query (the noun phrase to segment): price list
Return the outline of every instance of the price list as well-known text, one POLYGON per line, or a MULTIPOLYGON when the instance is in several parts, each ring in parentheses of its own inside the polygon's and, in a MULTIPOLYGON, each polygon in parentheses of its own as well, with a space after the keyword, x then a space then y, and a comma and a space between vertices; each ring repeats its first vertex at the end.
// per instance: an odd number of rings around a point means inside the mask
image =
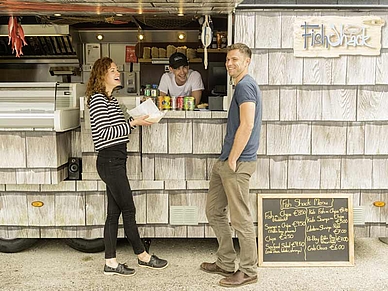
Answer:
POLYGON ((266 198, 261 200, 260 224, 261 242, 260 247, 262 248, 260 253, 263 257, 263 260, 269 262, 314 262, 337 261, 349 261, 350 250, 349 207, 349 199, 345 198, 307 197, 308 198, 294 197, 283 197, 281 198, 266 198))

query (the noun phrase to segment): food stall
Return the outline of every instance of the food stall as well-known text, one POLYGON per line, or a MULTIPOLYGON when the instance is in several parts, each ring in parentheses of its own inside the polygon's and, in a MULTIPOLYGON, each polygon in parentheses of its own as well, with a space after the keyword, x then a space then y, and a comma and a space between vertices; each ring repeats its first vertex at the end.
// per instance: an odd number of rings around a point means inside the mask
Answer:
MULTIPOLYGON (((195 49, 195 54, 190 65, 201 71, 206 82, 207 98, 218 84, 210 77, 219 74, 226 49, 216 46, 206 48, 210 65, 204 69, 205 52, 200 39, 202 25, 197 21, 204 15, 212 15, 214 23, 217 15, 228 20, 218 30, 227 34, 227 43, 244 42, 253 49, 250 72, 259 84, 263 95, 263 120, 256 172, 251 180, 251 210, 258 223, 258 195, 317 194, 333 195, 352 194, 355 217, 355 237, 387 237, 386 192, 388 186, 385 180, 387 147, 384 138, 387 128, 386 94, 388 81, 383 69, 387 60, 388 37, 386 25, 379 27, 381 50, 373 56, 345 54, 337 57, 294 56, 294 24, 297 20, 318 17, 318 22, 331 16, 345 17, 352 21, 359 16, 373 15, 386 22, 386 7, 373 6, 325 5, 316 6, 312 3, 307 6, 242 3, 234 10, 236 2, 209 2, 185 3, 181 8, 170 3, 133 4, 113 9, 114 3, 105 3, 103 16, 96 15, 92 4, 68 4, 67 22, 75 12, 69 32, 79 63, 80 73, 69 74, 70 83, 81 83, 87 80, 91 65, 98 56, 112 56, 123 72, 123 88, 119 90, 119 101, 129 109, 135 105, 144 84, 157 84, 166 64, 164 57, 159 58, 159 52, 171 45, 195 49), (170 16, 175 12, 174 19, 179 19, 178 13, 194 16, 195 29, 179 28, 164 31, 145 26, 149 15, 159 15, 165 26, 170 16), (115 28, 94 28, 79 24, 84 17, 106 17, 115 28), (116 25, 122 25, 119 14, 135 15, 132 29, 121 29, 116 25), (137 62, 129 61, 127 52, 135 49, 137 62), (176 38, 179 32, 184 32, 189 41, 180 42, 176 38), (151 58, 144 58, 145 47, 151 49, 151 58), (158 49, 158 57, 152 58, 152 48, 158 49), (146 37, 140 41, 139 35, 146 37)), ((104 183, 100 181, 95 167, 96 153, 92 144, 89 115, 80 101, 80 127, 60 132, 35 127, 17 128, 2 126, 0 133, 0 155, 9 158, 0 160, 0 251, 20 251, 41 238, 65 238, 70 246, 83 251, 101 251, 106 200, 104 183), (69 179, 69 158, 77 158, 80 179, 69 179)), ((128 173, 137 209, 136 218, 141 236, 145 238, 203 238, 214 237, 204 212, 211 169, 220 152, 226 127, 227 112, 222 110, 168 111, 158 124, 133 132, 128 145, 128 173)), ((59 81, 62 76, 36 74, 43 67, 49 72, 49 65, 40 63, 37 71, 24 62, 0 68, 2 82, 10 82, 9 75, 17 80, 20 66, 34 72, 24 78, 37 78, 42 82, 59 81)), ((43 13, 59 26, 67 17, 53 16, 43 8, 60 3, 42 1, 43 5, 37 13, 43 13)), ((226 101, 233 91, 227 79, 226 101)), ((27 11, 13 10, 15 14, 27 11)))

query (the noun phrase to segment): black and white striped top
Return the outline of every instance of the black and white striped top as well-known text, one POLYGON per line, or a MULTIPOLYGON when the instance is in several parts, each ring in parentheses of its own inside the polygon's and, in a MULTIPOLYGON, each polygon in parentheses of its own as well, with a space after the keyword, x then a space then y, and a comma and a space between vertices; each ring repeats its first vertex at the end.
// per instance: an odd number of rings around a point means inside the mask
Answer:
POLYGON ((90 112, 90 118, 92 133, 92 137, 96 151, 99 151, 105 148, 120 144, 127 143, 129 142, 128 134, 131 134, 131 128, 128 122, 127 122, 116 98, 112 97, 110 101, 102 94, 96 94, 91 97, 89 106, 90 112))

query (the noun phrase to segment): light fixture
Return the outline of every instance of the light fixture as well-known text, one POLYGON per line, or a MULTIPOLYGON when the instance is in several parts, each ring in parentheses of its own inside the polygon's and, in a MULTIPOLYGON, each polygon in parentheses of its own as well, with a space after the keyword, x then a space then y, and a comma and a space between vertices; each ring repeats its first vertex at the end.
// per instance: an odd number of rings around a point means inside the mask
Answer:
POLYGON ((59 17, 62 15, 59 13, 55 13, 54 16, 59 17))
POLYGON ((178 40, 181 41, 185 40, 186 37, 185 33, 181 32, 179 32, 178 35, 178 40))
POLYGON ((116 16, 121 17, 124 15, 121 13, 116 13, 116 16))
POLYGON ((183 15, 184 17, 184 13, 178 13, 178 16, 182 17, 183 15))
POLYGON ((138 35, 138 40, 140 41, 144 40, 144 34, 141 32, 139 32, 138 35))
POLYGON ((103 40, 104 36, 103 34, 97 34, 96 37, 99 41, 103 40))

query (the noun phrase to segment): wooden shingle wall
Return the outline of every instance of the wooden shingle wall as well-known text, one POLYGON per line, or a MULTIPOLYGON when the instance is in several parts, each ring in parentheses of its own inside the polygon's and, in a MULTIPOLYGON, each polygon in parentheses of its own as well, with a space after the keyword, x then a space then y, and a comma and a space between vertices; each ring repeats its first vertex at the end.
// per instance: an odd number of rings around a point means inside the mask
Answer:
POLYGON ((7 130, 0 130, 0 184, 57 184, 66 177, 68 159, 71 155, 71 146, 72 134, 70 131, 61 133, 50 131, 30 131, 17 130, 13 131, 7 130))
POLYGON ((257 10, 247 11, 237 10, 236 17, 235 42, 245 43, 252 48, 253 53, 250 72, 260 85, 263 95, 263 126, 266 130, 264 140, 267 146, 266 151, 258 159, 269 159, 269 185, 267 192, 260 187, 258 192, 269 193, 286 193, 297 192, 354 193, 354 206, 364 206, 366 226, 357 227, 357 236, 388 236, 387 225, 387 207, 375 207, 372 202, 381 201, 388 203, 387 195, 388 189, 387 177, 388 169, 387 157, 388 153, 388 75, 387 71, 388 59, 388 25, 382 27, 382 47, 380 56, 343 56, 335 58, 298 58, 293 56, 293 23, 297 17, 320 16, 357 16, 374 15, 388 21, 387 11, 352 12, 348 11, 283 11, 257 10))
MULTIPOLYGON (((346 56, 331 59, 315 58, 294 58, 293 53, 293 22, 297 16, 356 16, 364 13, 378 16, 388 21, 386 10, 353 13, 346 11, 238 11, 235 18, 235 41, 247 43, 253 50, 250 72, 259 83, 263 96, 263 118, 257 168, 251 180, 251 194, 250 208, 257 223, 257 193, 350 193, 354 195, 354 206, 364 206, 366 226, 356 227, 356 236, 387 236, 388 206, 379 208, 372 204, 376 201, 388 202, 388 141, 388 71, 388 27, 383 27, 381 55, 376 57, 346 56)), ((211 170, 221 150, 227 112, 189 112, 177 111, 168 113, 160 123, 133 131, 127 148, 128 154, 127 170, 137 209, 136 217, 142 237, 215 237, 207 223, 204 211, 211 170), (183 206, 198 207, 198 225, 170 225, 170 206, 183 206)), ((95 164, 97 156, 91 138, 90 123, 86 113, 81 129, 72 131, 69 138, 71 144, 63 143, 72 156, 83 156, 83 181, 65 181, 46 186, 45 181, 57 173, 50 170, 50 176, 40 168, 41 163, 53 163, 48 155, 39 159, 35 156, 40 140, 36 133, 0 132, 4 141, 14 143, 13 148, 1 147, 0 153, 8 158, 0 161, 0 210, 0 230, 0 237, 102 237, 106 209, 105 185, 98 177, 95 164), (30 207, 33 201, 43 201, 45 206, 38 208, 30 207), (31 183, 31 171, 41 180, 31 183), (37 166, 33 170, 23 170, 28 164, 37 166), (27 152, 33 155, 20 155, 27 152)), ((41 146, 41 153, 48 152, 54 145, 47 142, 41 146)))

